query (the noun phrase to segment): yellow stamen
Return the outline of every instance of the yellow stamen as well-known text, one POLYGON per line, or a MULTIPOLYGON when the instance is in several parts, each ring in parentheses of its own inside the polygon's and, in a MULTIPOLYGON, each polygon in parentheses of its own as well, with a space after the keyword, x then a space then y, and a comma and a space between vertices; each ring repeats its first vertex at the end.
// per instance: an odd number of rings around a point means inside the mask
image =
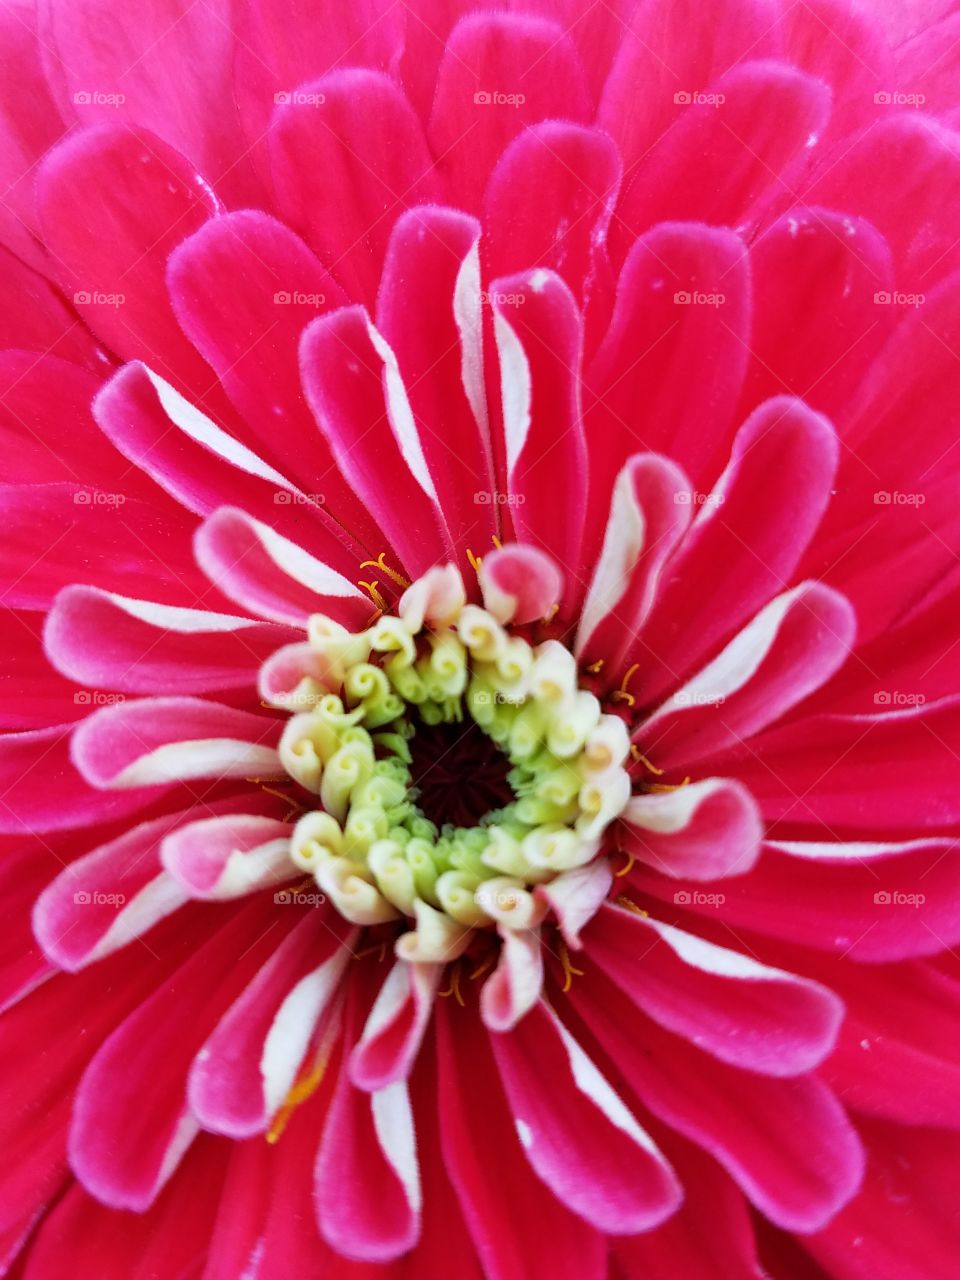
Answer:
POLYGON ((632 869, 636 862, 636 859, 634 855, 630 854, 625 850, 621 850, 621 852, 627 853, 628 860, 625 866, 615 873, 615 878, 621 878, 627 875, 632 869))
POLYGON ((554 603, 551 607, 549 611, 542 620, 545 625, 551 622, 558 612, 560 607, 559 603, 554 603))
POLYGON ((461 964, 458 959, 451 965, 450 974, 450 985, 447 990, 438 993, 439 996, 445 998, 454 995, 458 1003, 461 1007, 465 1007, 465 1003, 461 994, 459 985, 461 964))
POLYGON ((386 601, 378 589, 379 585, 379 580, 368 582, 358 580, 358 586, 368 591, 374 603, 381 612, 386 612, 387 608, 386 601))
POLYGON ((640 752, 636 744, 631 744, 630 751, 631 757, 636 761, 640 762, 651 772, 657 776, 662 776, 665 771, 652 764, 647 757, 640 752))
POLYGON ((644 918, 649 918, 649 912, 643 909, 625 895, 619 895, 616 899, 616 904, 644 918))
POLYGON ((603 669, 605 663, 605 659, 601 658, 587 668, 588 673, 597 674, 603 669))
POLYGON ((627 685, 638 668, 640 663, 634 663, 628 670, 624 676, 619 689, 612 694, 613 701, 625 700, 631 708, 635 705, 636 700, 633 695, 628 692, 627 685))
POLYGON ((667 792, 672 792, 681 789, 690 783, 691 779, 688 774, 680 784, 664 784, 660 783, 652 784, 648 784, 648 791, 660 793, 667 792))
POLYGON ((476 556, 469 547, 466 550, 466 554, 469 562, 475 573, 479 573, 482 563, 482 558, 476 556))
POLYGON ((386 552, 381 552, 376 561, 369 560, 365 561, 360 564, 360 568, 373 567, 377 568, 396 584, 406 589, 411 585, 411 581, 385 563, 384 563, 386 552))
POLYGON ((492 541, 496 549, 502 549, 502 543, 497 535, 492 535, 492 541))
POLYGON ((357 960, 373 953, 379 952, 378 964, 384 961, 386 953, 386 941, 381 941, 380 943, 376 943, 355 954, 354 959, 357 960))
POLYGON ((492 967, 494 960, 492 955, 490 955, 480 963, 469 976, 469 980, 477 980, 492 967))
POLYGON ((566 943, 564 939, 558 938, 561 962, 563 966, 565 978, 564 984, 562 990, 564 994, 570 990, 574 976, 583 976, 583 971, 575 967, 572 963, 566 943))
POLYGON ((312 1068, 308 1074, 295 1082, 277 1113, 269 1130, 265 1136, 268 1143, 275 1144, 282 1135, 295 1109, 310 1098, 322 1082, 328 1065, 330 1056, 339 1030, 339 1018, 333 1018, 322 1039, 312 1068))

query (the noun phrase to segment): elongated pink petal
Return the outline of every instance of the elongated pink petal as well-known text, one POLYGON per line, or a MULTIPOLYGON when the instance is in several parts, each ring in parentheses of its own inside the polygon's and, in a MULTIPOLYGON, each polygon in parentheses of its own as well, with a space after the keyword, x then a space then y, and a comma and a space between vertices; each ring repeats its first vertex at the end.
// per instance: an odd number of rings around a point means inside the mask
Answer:
POLYGON ((289 629, 206 611, 161 605, 148 600, 138 600, 90 587, 72 586, 59 593, 48 616, 44 638, 47 653, 59 670, 88 687, 104 687, 135 693, 190 693, 251 686, 260 663, 293 633, 289 629))
POLYGON ((726 1062, 771 1076, 796 1076, 815 1069, 832 1050, 843 1015, 843 1005, 825 986, 762 964, 737 951, 717 946, 692 934, 616 906, 604 906, 585 931, 583 942, 586 959, 597 963, 637 1007, 664 1026, 726 1062))
POLYGON ((499 1032, 509 1031, 533 1008, 540 996, 543 982, 543 964, 541 940, 539 929, 519 930, 500 928, 501 942, 499 959, 495 971, 485 980, 481 993, 481 1014, 486 1027, 499 1032))
POLYGON ((301 233, 351 298, 372 307, 392 221, 407 207, 442 197, 418 119, 404 95, 392 79, 378 71, 355 68, 334 71, 321 79, 296 86, 296 92, 283 94, 274 114, 269 137, 272 171, 282 214, 301 233))
POLYGON ((428 135, 433 152, 440 158, 439 168, 449 182, 456 203, 473 212, 480 206, 485 178, 508 143, 526 126, 550 118, 584 121, 589 109, 580 61, 570 39, 556 24, 521 14, 477 13, 463 18, 451 33, 439 68, 428 135))
POLYGON ((196 557, 204 572, 237 604, 255 615, 304 628, 311 613, 322 613, 347 626, 362 626, 372 615, 372 601, 343 573, 355 571, 357 565, 345 546, 330 539, 323 544, 327 561, 319 560, 298 545, 236 508, 224 507, 214 512, 198 529, 195 538, 196 557))
POLYGON ((622 848, 630 855, 668 877, 706 881, 749 871, 757 859, 763 834, 763 825, 756 805, 748 789, 733 780, 720 778, 699 779, 674 791, 633 795, 623 812, 618 833, 622 848))
POLYGON ((744 741, 777 719, 828 680, 846 660, 854 643, 855 621, 853 609, 839 593, 818 583, 808 581, 776 598, 741 631, 718 656, 668 700, 642 725, 636 736, 642 750, 657 759, 664 770, 706 758, 744 741))
POLYGON ((611 1087, 560 1021, 542 1003, 508 1034, 492 1036, 493 1051, 520 1141, 534 1170, 564 1203, 602 1231, 614 1234, 630 1234, 655 1227, 678 1207, 682 1192, 664 1158, 611 1087), (544 1072, 552 1082, 549 1094, 543 1090, 544 1072))
POLYGON ((356 1086, 371 1092, 382 1089, 408 1076, 413 1066, 431 1015, 442 966, 397 962, 392 968, 381 988, 350 1059, 350 1078, 356 1086))
POLYGON ((200 819, 179 827, 164 839, 160 851, 160 859, 165 870, 189 896, 203 900, 229 900, 291 879, 297 872, 288 850, 292 824, 268 817, 233 812, 226 816, 200 819))
POLYGON ((319 1023, 333 1008, 355 934, 340 917, 328 909, 303 911, 297 919, 298 908, 291 905, 291 928, 264 966, 228 1009, 198 1053, 189 1072, 189 1106, 205 1128, 238 1139, 264 1132, 289 1092, 319 1023))
POLYGON ((277 777, 284 773, 275 749, 282 725, 276 720, 196 698, 147 698, 102 708, 82 723, 73 736, 72 756, 81 773, 93 786, 119 788, 150 786, 179 779, 211 777, 246 777, 260 773, 277 777))
POLYGON ((495 550, 484 557, 478 574, 485 607, 501 623, 511 622, 520 625, 546 618, 563 596, 563 575, 552 558, 534 546, 512 543, 495 550))

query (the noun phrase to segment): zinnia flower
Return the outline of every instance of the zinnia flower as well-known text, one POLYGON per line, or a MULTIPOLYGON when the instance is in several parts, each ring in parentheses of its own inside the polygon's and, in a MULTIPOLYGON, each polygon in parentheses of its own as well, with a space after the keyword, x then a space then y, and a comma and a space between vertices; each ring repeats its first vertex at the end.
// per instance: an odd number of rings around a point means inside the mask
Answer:
POLYGON ((957 417, 960 389, 960 136, 954 133, 960 19, 951 4, 744 0, 456 5, 448 0, 335 3, 11 0, 2 10, 2 539, 6 679, 0 687, 3 868, 0 1258, 26 1279, 360 1277, 938 1280, 955 1274, 960 1228, 954 1193, 960 1119, 960 940, 957 417))

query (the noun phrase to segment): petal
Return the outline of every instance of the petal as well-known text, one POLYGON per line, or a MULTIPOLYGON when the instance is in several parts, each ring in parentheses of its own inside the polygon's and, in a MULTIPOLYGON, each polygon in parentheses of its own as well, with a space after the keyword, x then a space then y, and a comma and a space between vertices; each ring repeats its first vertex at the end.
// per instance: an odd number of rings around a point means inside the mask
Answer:
POLYGON ((843 1003, 823 985, 759 963, 743 954, 706 941, 695 935, 616 906, 603 906, 583 933, 584 957, 600 966, 632 1003, 663 1026, 725 1062, 770 1076, 794 1076, 813 1070, 832 1052, 843 1016, 843 1003))
POLYGON ((679 1205, 682 1192, 662 1155, 576 1041, 544 1004, 540 1004, 508 1034, 492 1036, 493 1051, 520 1141, 534 1170, 563 1202, 597 1228, 607 1233, 628 1234, 651 1229, 670 1215, 679 1205), (544 1077, 550 1081, 550 1090, 543 1090, 544 1077))
POLYGON ((737 227, 753 227, 772 202, 792 191, 829 116, 829 92, 823 83, 781 62, 746 62, 705 87, 716 101, 694 102, 643 158, 627 181, 612 238, 622 257, 633 237, 657 222, 680 219, 696 220, 737 227))
POLYGON ((358 1088, 374 1092, 407 1078, 419 1051, 431 1014, 443 966, 398 962, 392 967, 379 992, 360 1037, 350 1057, 350 1078, 358 1088))
POLYGON ((286 220, 300 232, 353 300, 372 306, 392 223, 407 207, 439 198, 440 192, 420 125, 406 97, 389 77, 369 69, 338 70, 280 96, 270 131, 271 160, 279 207, 286 220))
POLYGON ((484 983, 481 993, 481 1015, 486 1026, 495 1031, 507 1031, 515 1026, 535 1005, 541 994, 543 979, 542 949, 539 929, 520 930, 500 928, 501 943, 497 969, 484 983))
POLYGON ((190 1107, 205 1128, 238 1139, 264 1132, 291 1091, 317 1028, 335 1006, 356 933, 334 912, 323 908, 292 915, 289 931, 262 968, 225 1013, 192 1062, 188 1087, 190 1107))
POLYGON ((423 452, 451 538, 465 567, 468 540, 485 546, 496 529, 495 508, 490 501, 494 487, 491 448, 484 383, 479 242, 480 226, 474 219, 452 210, 422 206, 401 216, 393 227, 378 296, 376 325, 394 353, 416 424, 423 452))
POLYGON ((556 271, 582 304, 590 296, 620 182, 620 160, 610 137, 596 130, 555 121, 547 121, 524 130, 507 146, 488 182, 484 198, 485 259, 490 277, 506 276, 535 265, 556 271))
POLYGON ((579 573, 586 506, 583 479, 587 464, 579 390, 579 373, 582 354, 582 321, 576 301, 559 276, 540 268, 532 272, 494 281, 490 287, 501 370, 509 514, 518 539, 530 543, 551 555, 566 573, 566 603, 568 610, 581 592, 579 573))
POLYGON ((449 182, 457 204, 472 211, 479 207, 486 177, 509 142, 526 126, 548 118, 584 120, 589 107, 579 58, 570 39, 554 23, 520 14, 476 13, 463 18, 449 35, 438 73, 428 137, 439 168, 449 182))
POLYGON ((311 614, 321 613, 351 628, 363 626, 371 618, 372 602, 343 573, 356 571, 356 564, 346 547, 331 540, 323 548, 330 561, 320 561, 296 544, 237 508, 223 507, 212 513, 197 530, 195 541, 196 558, 205 573, 227 596, 249 612, 274 621, 304 627, 311 614))
POLYGON ((393 352, 369 321, 362 307, 345 308, 313 321, 303 333, 300 351, 301 369, 308 402, 340 468, 367 506, 413 578, 420 575, 436 561, 447 541, 434 483, 427 468, 418 430, 393 352))
POLYGON ((128 789, 193 778, 247 777, 254 774, 279 777, 284 773, 275 749, 282 726, 278 720, 196 698, 167 697, 142 699, 97 710, 78 727, 73 737, 72 756, 83 777, 96 787, 128 789))
POLYGON ((818 583, 808 581, 774 599, 735 637, 717 657, 658 708, 634 735, 642 748, 666 770, 714 756, 748 738, 775 721, 827 681, 846 660, 853 644, 856 622, 852 608, 842 595, 818 583))
POLYGON ((555 1280, 602 1280, 606 1275, 606 1247, 602 1235, 562 1204, 532 1172, 507 1106, 489 1041, 473 1008, 460 1010, 451 999, 438 1007, 438 1100, 440 1139, 445 1164, 488 1280, 525 1280, 532 1275, 547 1274, 555 1280), (491 1232, 490 1223, 500 1223, 500 1229, 491 1232))
POLYGON ((654 601, 663 567, 687 528, 691 516, 690 485, 682 471, 659 454, 640 454, 629 460, 615 483, 604 543, 582 607, 575 648, 579 663, 588 668, 599 660, 615 679, 623 663, 625 650, 642 626, 654 601))
POLYGON ((293 829, 292 824, 272 818, 234 812, 226 816, 201 819, 181 826, 164 839, 160 852, 160 858, 165 871, 190 897, 206 900, 229 900, 292 879, 298 871, 289 853, 289 837, 293 829))
POLYGON ((738 432, 729 463, 670 564, 662 592, 630 658, 642 664, 629 686, 639 705, 647 704, 688 674, 789 581, 828 504, 837 462, 838 442, 830 424, 797 401, 779 397, 762 405, 738 432))
POLYGON ((759 853, 764 827, 749 790, 733 780, 721 778, 706 778, 666 792, 633 795, 620 818, 625 828, 619 830, 621 845, 628 854, 667 876, 703 881, 750 871, 759 853))
POLYGON ((563 592, 563 576, 552 558, 534 546, 513 543, 496 549, 484 557, 478 574, 485 608, 502 624, 510 622, 520 625, 537 621, 548 616, 553 606, 559 602, 563 592))
POLYGON ((51 660, 62 673, 88 686, 109 688, 134 693, 195 693, 234 688, 249 688, 256 680, 257 667, 284 641, 297 634, 288 629, 254 622, 249 619, 138 600, 92 587, 70 586, 59 593, 48 616, 43 639, 51 660))

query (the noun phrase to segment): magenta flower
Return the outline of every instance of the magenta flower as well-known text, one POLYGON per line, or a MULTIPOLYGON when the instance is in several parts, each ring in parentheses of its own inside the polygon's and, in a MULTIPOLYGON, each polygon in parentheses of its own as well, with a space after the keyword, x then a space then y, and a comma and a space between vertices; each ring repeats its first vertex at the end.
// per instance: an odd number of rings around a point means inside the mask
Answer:
POLYGON ((0 16, 1 281, 2 590, 8 673, 0 688, 0 829, 2 837, 0 1269, 29 1280, 441 1277, 556 1280, 944 1280, 955 1273, 960 1233, 952 1186, 960 1156, 960 819, 956 415, 960 394, 960 149, 955 5, 731 0, 459 6, 439 0, 308 4, 7 2, 0 16))

